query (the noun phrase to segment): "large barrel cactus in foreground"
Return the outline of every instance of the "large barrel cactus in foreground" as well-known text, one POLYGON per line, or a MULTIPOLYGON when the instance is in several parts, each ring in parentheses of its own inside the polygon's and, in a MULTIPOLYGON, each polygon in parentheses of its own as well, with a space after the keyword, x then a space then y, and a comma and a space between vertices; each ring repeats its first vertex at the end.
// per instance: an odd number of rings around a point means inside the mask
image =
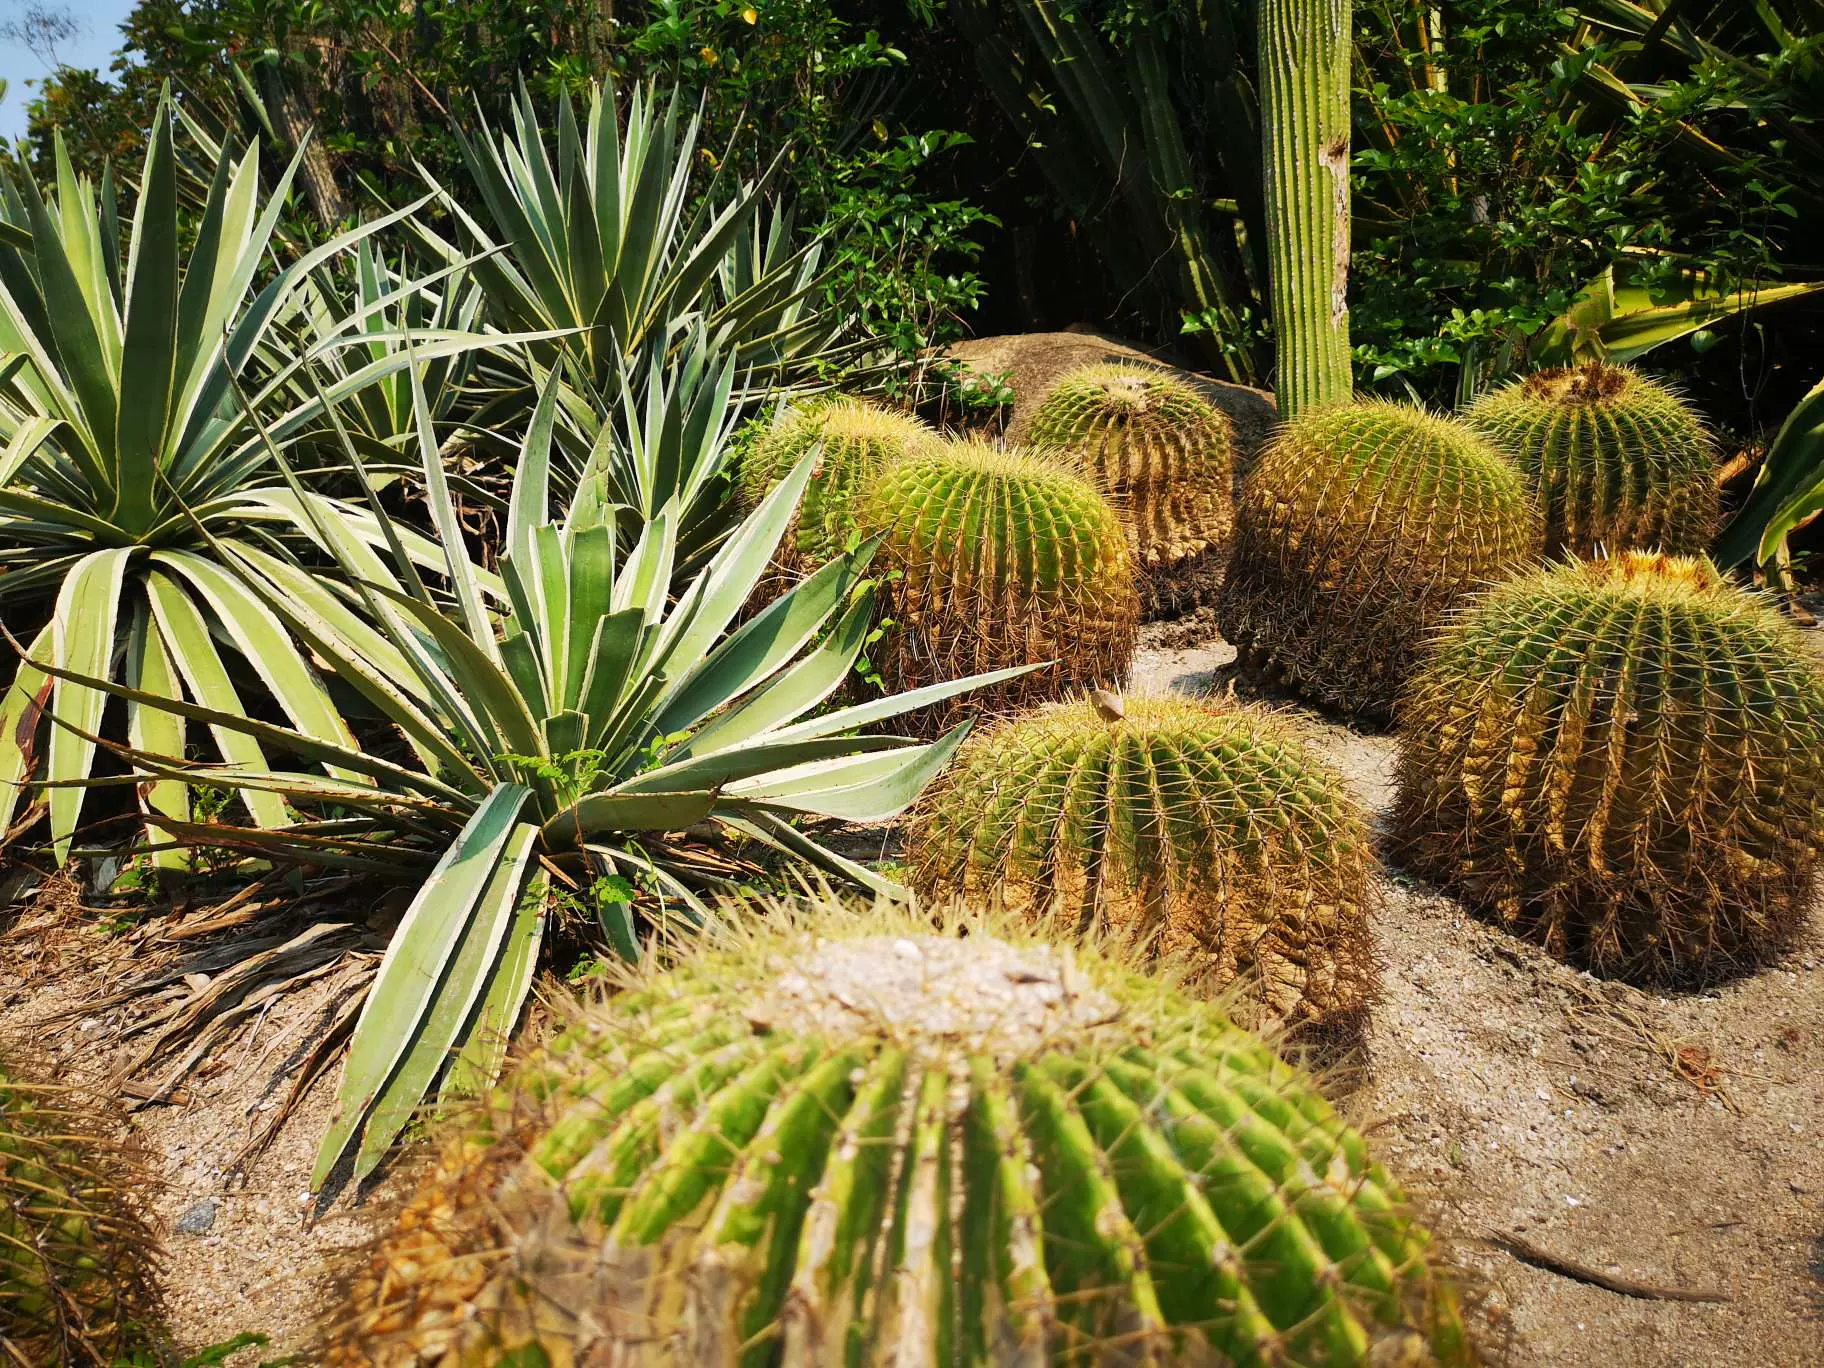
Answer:
POLYGON ((811 402, 787 412, 777 424, 755 436, 741 451, 736 477, 742 504, 754 509, 814 446, 820 451, 793 526, 780 546, 779 557, 789 570, 803 571, 819 567, 843 552, 854 529, 853 505, 860 491, 893 461, 938 439, 935 431, 913 416, 855 398, 839 397, 811 402))
POLYGON ((1005 710, 1091 685, 1120 685, 1131 665, 1139 607, 1134 570, 1119 517, 1109 502, 1079 470, 1050 457, 972 440, 940 444, 890 467, 857 504, 857 523, 863 534, 885 537, 874 565, 882 581, 881 610, 893 623, 875 653, 879 674, 890 692, 906 691, 948 679, 1034 662, 1055 663, 913 719, 919 731, 934 732, 986 707, 1005 710))
POLYGON ((1427 1240, 1393 1183, 1307 1079, 1217 1013, 1093 951, 1056 950, 983 922, 935 935, 927 920, 826 910, 793 928, 781 915, 739 949, 702 953, 586 1012, 460 1135, 355 1283, 355 1313, 329 1356, 333 1363, 505 1365, 509 1363, 973 1365, 1327 1365, 1465 1363, 1469 1355, 1450 1291, 1427 1263, 1427 1240))
POLYGON ((1034 445, 1073 452, 1115 500, 1122 513, 1136 561, 1144 574, 1144 610, 1150 615, 1176 614, 1212 598, 1221 577, 1233 516, 1233 444, 1227 418, 1209 405, 1189 383, 1168 371, 1128 363, 1085 366, 1067 374, 1057 383, 1033 417, 1028 440, 1034 445))
POLYGON ((1714 446, 1699 416, 1673 392, 1630 368, 1594 363, 1578 367, 1543 370, 1482 397, 1464 416, 1518 463, 1537 493, 1546 515, 1546 553, 1590 556, 1599 550, 1657 549, 1674 553, 1701 553, 1714 534, 1719 512, 1714 446))
POLYGON ((1513 930, 1598 971, 1664 981, 1705 981, 1766 957, 1789 943, 1810 902, 1824 818, 1824 681, 1773 608, 1726 584, 1706 560, 1633 552, 1615 559, 1560 565, 1493 590, 1447 629, 1403 703, 1396 828, 1399 856, 1414 871, 1442 882, 1513 930))
POLYGON ((1459 422, 1397 404, 1376 401, 1310 411, 1286 423, 1246 478, 1229 570, 1218 606, 1224 638, 1268 660, 1292 685, 1327 705, 1371 718, 1388 715, 1432 627, 1471 591, 1505 578, 1536 559, 1540 537, 1539 516, 1518 472, 1480 436, 1459 422))
POLYGON ((1112 930, 1178 960, 1206 987, 1231 990, 1230 1010, 1250 1025, 1316 1025, 1345 1032, 1363 1023, 1375 976, 1365 916, 1373 861, 1363 815, 1336 774, 1310 757, 1285 725, 1263 710, 1213 706, 1182 697, 1129 697, 1118 708, 1081 701, 1052 705, 974 736, 923 799, 910 831, 908 853, 915 888, 928 900, 997 904, 1066 933, 1112 930))
POLYGON ((82 1099, 67 1089, 24 1079, 10 1061, 0 1060, 0 1362, 50 1368, 154 1362, 158 1320, 153 1278, 154 1240, 138 1209, 141 1182, 82 1099))

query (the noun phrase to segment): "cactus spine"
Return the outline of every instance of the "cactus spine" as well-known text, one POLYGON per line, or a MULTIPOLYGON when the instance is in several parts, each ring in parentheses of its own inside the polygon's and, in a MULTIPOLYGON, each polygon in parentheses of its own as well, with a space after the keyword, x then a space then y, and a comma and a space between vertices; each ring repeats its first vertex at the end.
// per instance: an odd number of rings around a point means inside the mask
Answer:
POLYGON ((154 1240, 137 1206, 140 1180, 79 1098, 67 1089, 22 1080, 8 1064, 0 1061, 0 1361, 55 1368, 154 1362, 158 1320, 153 1279, 154 1240))
POLYGON ((1786 623, 1769 606, 1726 584, 1706 560, 1636 552, 1610 560, 1563 564, 1494 589, 1449 626, 1403 703, 1396 826, 1400 858, 1415 871, 1447 885, 1515 931, 1599 972, 1662 981, 1707 981, 1769 956, 1790 941, 1810 900, 1824 819, 1824 684, 1786 623))
POLYGON ((970 441, 943 443, 891 466, 857 504, 858 529, 884 539, 874 564, 882 579, 882 611, 894 624, 879 645, 876 663, 888 691, 902 691, 969 674, 1046 660, 1056 663, 913 720, 919 730, 938 730, 987 706, 1007 710, 1093 684, 1120 685, 1131 663, 1139 604, 1133 567, 1119 516, 1106 498, 1078 471, 1042 455, 970 441))
POLYGON ((739 455, 736 480, 742 502, 752 509, 814 446, 820 448, 815 470, 778 554, 788 570, 802 572, 819 567, 843 551, 854 528, 853 506, 860 490, 895 460, 938 440, 935 431, 918 419, 860 399, 841 397, 814 402, 788 411, 777 424, 755 437, 739 455))
POLYGON ((1630 368, 1594 363, 1574 368, 1544 370, 1481 398, 1464 416, 1521 466, 1546 512, 1546 554, 1594 555, 1599 548, 1613 554, 1632 549, 1656 549, 1672 553, 1700 553, 1714 534, 1719 512, 1714 446, 1700 418, 1676 394, 1630 368))
POLYGON ((1234 549, 1217 612, 1223 635, 1239 647, 1264 654, 1298 687, 1327 705, 1370 718, 1389 714, 1430 630, 1463 596, 1536 560, 1540 532, 1538 514, 1520 476, 1483 438, 1460 422, 1382 401, 1317 410, 1287 422, 1250 472, 1239 503, 1234 549))
POLYGON ((1069 933, 1118 931, 1187 965, 1205 987, 1234 990, 1230 1009, 1247 1026, 1312 1025, 1343 1031, 1362 1025, 1375 978, 1365 918, 1372 858, 1364 817, 1335 773, 1308 757, 1286 727, 1263 710, 1213 707, 1189 699, 1129 697, 1115 718, 1086 700, 1052 705, 973 737, 920 803, 907 841, 914 886, 925 899, 1001 906, 1069 933))
POLYGON ((983 919, 936 935, 928 918, 828 910, 792 924, 776 915, 734 949, 702 952, 588 1011, 498 1099, 484 1125, 465 1129, 356 1286, 357 1307, 331 1363, 888 1364, 910 1365, 1467 1363, 1470 1358, 1449 1287, 1428 1266, 1428 1242, 1392 1181, 1306 1078, 1209 1007, 1144 978, 1108 953, 1053 949, 983 919))
POLYGON ((1261 0, 1258 21, 1267 241, 1273 322, 1278 346, 1276 392, 1282 416, 1291 417, 1315 406, 1348 402, 1353 391, 1346 291, 1350 238, 1349 144, 1351 127, 1350 66, 1353 50, 1350 0, 1261 0))
POLYGON ((1214 409, 1184 380, 1164 370, 1128 364, 1083 366, 1060 379, 1033 417, 1028 438, 1035 447, 1064 449, 1076 455, 1113 498, 1123 514, 1135 560, 1146 575, 1144 608, 1149 616, 1175 614, 1207 600, 1219 580, 1233 518, 1233 444, 1227 417, 1214 409))

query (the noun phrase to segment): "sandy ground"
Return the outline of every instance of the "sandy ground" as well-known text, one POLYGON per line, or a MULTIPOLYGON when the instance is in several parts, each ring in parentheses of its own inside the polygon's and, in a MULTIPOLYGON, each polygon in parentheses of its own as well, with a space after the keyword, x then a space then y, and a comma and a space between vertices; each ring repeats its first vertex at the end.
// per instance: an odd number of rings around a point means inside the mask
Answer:
MULTIPOLYGON (((1347 1101, 1393 1166, 1424 1199, 1482 1300, 1491 1357, 1528 1368, 1807 1368, 1824 1362, 1824 938, 1817 926, 1787 962, 1712 993, 1661 997, 1598 981, 1500 933, 1394 872, 1383 878, 1375 935, 1385 983, 1367 1043, 1366 1082, 1347 1101), (1705 1303, 1624 1296, 1519 1259, 1497 1240, 1515 1235, 1539 1254, 1661 1289, 1727 1298, 1705 1303)), ((312 1329, 333 1298, 325 1267, 365 1239, 402 1180, 388 1176, 359 1204, 346 1197, 318 1215, 307 1194, 311 1158, 330 1106, 330 1086, 320 1083, 271 1147, 241 1163, 236 1158, 286 1089, 279 1076, 317 1036, 341 988, 329 977, 282 998, 199 1062, 170 1103, 142 1106, 130 1120, 154 1179, 174 1328, 188 1351, 256 1331, 271 1343, 228 1360, 238 1368, 308 1350, 312 1329)), ((36 1023, 119 986, 128 954, 156 944, 156 926, 129 937, 70 919, 68 888, 43 890, 0 950, 0 1022, 56 1054, 68 1077, 102 1079, 132 1060, 139 1043, 117 1038, 144 1007, 85 1014, 53 1033, 36 1023)), ((1226 689, 1233 652, 1194 622, 1151 629, 1135 673, 1137 687, 1207 694, 1226 689)), ((1377 814, 1388 800, 1394 744, 1301 712, 1307 736, 1377 814)))

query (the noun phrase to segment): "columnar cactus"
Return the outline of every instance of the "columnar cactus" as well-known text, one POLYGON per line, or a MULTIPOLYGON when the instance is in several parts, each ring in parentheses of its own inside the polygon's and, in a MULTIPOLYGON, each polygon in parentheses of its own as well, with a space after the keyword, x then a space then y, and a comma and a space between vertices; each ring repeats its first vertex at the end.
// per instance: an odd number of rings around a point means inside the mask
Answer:
POLYGON ((1701 418, 1672 391, 1629 368, 1594 362, 1585 366, 1542 371, 1483 397, 1466 412, 1466 419, 1518 463, 1537 493, 1546 515, 1546 553, 1591 556, 1600 548, 1612 554, 1631 549, 1657 549, 1673 553, 1700 553, 1713 537, 1718 517, 1715 449, 1701 418))
POLYGON ((885 688, 895 693, 973 673, 1037 662, 1056 663, 913 719, 915 727, 934 731, 986 707, 1009 709, 1091 685, 1121 684, 1132 661, 1138 608, 1134 571, 1119 515, 1085 475, 1053 458, 973 441, 945 443, 896 463, 857 501, 856 520, 861 533, 885 536, 874 565, 882 580, 882 612, 893 621, 875 656, 885 688))
POLYGON ((1398 1188, 1305 1077, 1218 1014, 1095 950, 1058 950, 982 920, 936 935, 929 919, 827 911, 792 925, 773 917, 740 948, 703 952, 587 1011, 474 1123, 456 1134, 397 1229, 354 1282, 355 1311, 330 1352, 330 1363, 504 1365, 508 1363, 1038 1365, 1469 1363, 1454 1301, 1398 1188))
POLYGON ((22 1080, 8 1064, 0 1061, 0 1361, 50 1368, 154 1362, 157 1318, 153 1278, 153 1237, 139 1214, 136 1176, 85 1106, 67 1089, 22 1080))
POLYGON ((1789 942, 1811 900, 1819 843, 1824 834, 1824 682, 1787 625, 1770 606, 1726 584, 1707 560, 1636 552, 1605 561, 1567 563, 1500 586, 1451 623, 1403 702, 1396 825, 1400 860, 1554 953, 1606 973, 1662 981, 1705 981, 1765 958, 1789 942))
POLYGON ((780 558, 791 571, 815 569, 843 551, 854 528, 853 504, 860 490, 892 462, 937 440, 937 432, 915 417, 849 396, 814 401, 787 412, 777 424, 756 436, 740 453, 736 476, 741 500, 752 508, 815 446, 820 448, 815 471, 807 487, 794 524, 780 547, 780 558))
POLYGON ((1072 452, 1113 497, 1124 518, 1135 559, 1147 577, 1143 588, 1147 615, 1176 614, 1210 599, 1220 579, 1233 519, 1233 445, 1228 421, 1180 377, 1161 369, 1129 364, 1082 366, 1060 379, 1032 418, 1028 439, 1034 446, 1072 452))
POLYGON ((1345 1031, 1362 1024, 1375 977, 1365 917, 1372 858, 1364 817, 1336 774, 1311 758, 1285 726, 1265 711, 1171 697, 1129 697, 1117 706, 1084 700, 1052 705, 972 737, 920 803, 908 839, 914 889, 934 904, 956 899, 1006 908, 1066 933, 1114 930, 1188 965, 1205 986, 1231 990, 1231 1011, 1248 1026, 1311 1025, 1345 1031))
POLYGON ((1375 401, 1312 411, 1285 424, 1249 474, 1240 500, 1233 551, 1217 615, 1224 637, 1245 650, 1264 655, 1298 688, 1331 707, 1373 718, 1389 714, 1428 634, 1445 613, 1477 588, 1511 575, 1538 557, 1539 516, 1518 472, 1479 435, 1457 421, 1393 403, 1375 401))

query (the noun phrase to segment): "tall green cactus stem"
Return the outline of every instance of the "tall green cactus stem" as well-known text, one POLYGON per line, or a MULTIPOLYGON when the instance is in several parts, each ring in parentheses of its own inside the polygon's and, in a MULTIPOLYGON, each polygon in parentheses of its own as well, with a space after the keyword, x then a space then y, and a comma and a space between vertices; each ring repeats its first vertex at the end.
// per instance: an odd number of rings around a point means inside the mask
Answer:
POLYGON ((1479 435, 1460 422, 1379 401, 1313 411, 1288 422, 1249 473, 1238 507, 1236 536, 1217 615, 1224 637, 1241 648, 1266 656, 1291 684, 1331 707, 1373 719, 1388 716, 1432 628, 1470 592, 1516 573, 1538 557, 1539 515, 1519 473, 1479 435))
POLYGON ((153 1277, 155 1242, 139 1211, 142 1182, 79 1096, 67 1089, 23 1079, 12 1065, 0 1061, 0 1362, 57 1368, 156 1362, 158 1320, 153 1277))
POLYGON ((1521 466, 1546 512, 1546 553, 1589 557, 1601 549, 1613 554, 1632 549, 1656 549, 1671 553, 1701 553, 1713 537, 1718 520, 1715 447, 1700 417, 1674 392, 1629 368, 1595 362, 1581 367, 1545 370, 1482 397, 1464 416, 1521 466))
POLYGON ((1449 626, 1403 703, 1396 826, 1399 859, 1554 953, 1604 973, 1657 981, 1709 981, 1766 958, 1790 943, 1812 898, 1824 812, 1824 682, 1791 628, 1768 604, 1725 583, 1708 561, 1636 552, 1610 560, 1562 564, 1494 589, 1449 626))
POLYGON ((1135 559, 1145 575, 1143 611, 1150 617, 1176 614, 1210 600, 1220 579, 1233 519, 1233 443, 1227 418, 1209 405, 1186 381, 1165 370, 1129 364, 1084 366, 1063 376, 1033 416, 1027 440, 1035 447, 1072 451, 1115 500, 1122 513, 1135 559))
POLYGON ((911 719, 914 730, 934 733, 986 708, 1005 712, 1093 685, 1121 686, 1132 661, 1139 604, 1133 565, 1119 515, 1109 501, 1081 471, 1048 456, 971 441, 943 443, 891 466, 857 503, 858 530, 885 538, 874 563, 882 581, 881 612, 894 623, 877 648, 875 662, 887 690, 897 693, 973 673, 1036 662, 1056 663, 911 719))
POLYGON ((806 918, 767 917, 738 948, 702 952, 586 1011, 475 1123, 459 1130, 400 1224, 354 1281, 355 1311, 328 1356, 332 1365, 595 1363, 729 1365, 1237 1365, 1465 1364, 1471 1360, 1455 1305, 1398 1188, 1306 1078, 1219 1014, 1096 950, 1058 950, 979 918, 935 935, 928 917, 829 910, 806 918))
POLYGON ((1353 51, 1350 0, 1260 0, 1258 23, 1267 237, 1273 322, 1277 344, 1276 392, 1282 416, 1292 417, 1319 405, 1346 403, 1353 393, 1346 290, 1350 242, 1350 67, 1353 51))
POLYGON ((799 574, 823 565, 843 551, 854 528, 853 504, 860 490, 894 461, 937 440, 937 432, 916 418, 861 399, 841 397, 809 403, 788 411, 776 425, 757 436, 741 451, 736 481, 742 503, 756 508, 768 492, 793 469, 813 446, 820 447, 819 458, 792 527, 781 544, 779 558, 787 570, 799 574))
POLYGON ((922 800, 910 828, 907 855, 915 890, 933 904, 958 899, 1008 910, 1065 934, 1118 932, 1191 968, 1202 987, 1227 991, 1236 1020, 1255 1027, 1313 1026, 1344 1035, 1364 1024, 1375 975, 1365 914, 1373 859, 1364 817, 1337 774, 1309 756, 1287 727, 1266 711, 1163 696, 1125 698, 1119 717, 1084 700, 1052 705, 974 736, 922 800))

